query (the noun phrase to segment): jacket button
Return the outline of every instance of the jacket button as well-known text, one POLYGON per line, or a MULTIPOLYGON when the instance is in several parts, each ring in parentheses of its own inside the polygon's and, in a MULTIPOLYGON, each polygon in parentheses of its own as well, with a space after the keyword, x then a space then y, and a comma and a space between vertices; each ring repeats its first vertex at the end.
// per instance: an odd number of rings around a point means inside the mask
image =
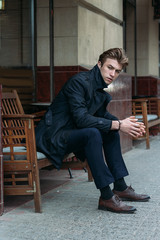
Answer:
POLYGON ((103 121, 101 120, 97 123, 102 124, 103 124, 103 121))

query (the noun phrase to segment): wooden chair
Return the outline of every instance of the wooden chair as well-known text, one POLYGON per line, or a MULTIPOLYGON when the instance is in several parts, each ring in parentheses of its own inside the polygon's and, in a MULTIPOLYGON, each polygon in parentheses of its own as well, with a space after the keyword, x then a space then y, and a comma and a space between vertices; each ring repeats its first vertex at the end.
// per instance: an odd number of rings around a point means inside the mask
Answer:
MULTIPOLYGON (((38 119, 40 119, 40 114, 34 115, 24 114, 23 108, 20 101, 16 91, 14 89, 13 92, 8 92, 2 93, 2 141, 3 147, 4 169, 4 194, 9 195, 34 195, 35 212, 41 212, 41 196, 39 176, 39 169, 52 165, 49 159, 47 159, 45 155, 36 151, 35 134, 34 127, 35 129, 35 122, 37 123, 38 119), (34 118, 37 120, 34 122, 34 118)), ((89 180, 93 180, 89 169, 88 176, 89 180)), ((65 160, 75 156, 72 154, 66 157, 65 160)), ((68 161, 69 165, 67 167, 72 166, 72 163, 68 161)), ((85 162, 84 166, 88 167, 85 162)), ((82 168, 82 164, 78 162, 81 166, 82 168)))
POLYGON ((146 148, 148 149, 150 148, 149 133, 149 128, 160 124, 160 99, 156 97, 152 97, 148 98, 141 98, 133 99, 132 102, 132 113, 139 121, 143 121, 146 128, 146 133, 143 138, 145 138, 146 142, 146 148))

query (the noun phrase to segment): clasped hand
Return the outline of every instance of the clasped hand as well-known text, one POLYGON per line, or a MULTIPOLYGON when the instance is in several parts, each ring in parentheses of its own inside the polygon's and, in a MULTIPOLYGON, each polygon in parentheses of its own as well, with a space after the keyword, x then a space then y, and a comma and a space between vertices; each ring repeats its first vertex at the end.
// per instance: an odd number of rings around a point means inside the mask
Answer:
POLYGON ((131 136, 137 138, 143 136, 143 133, 144 135, 146 131, 145 130, 145 126, 143 122, 138 122, 138 119, 135 118, 135 116, 131 116, 125 119, 121 120, 121 125, 120 130, 125 133, 127 133, 131 136))

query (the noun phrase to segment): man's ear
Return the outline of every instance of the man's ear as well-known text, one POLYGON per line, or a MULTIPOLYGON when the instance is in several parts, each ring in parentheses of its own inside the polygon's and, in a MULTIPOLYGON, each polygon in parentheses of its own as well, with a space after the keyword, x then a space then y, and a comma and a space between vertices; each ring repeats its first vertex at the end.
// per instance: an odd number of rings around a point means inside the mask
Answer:
POLYGON ((102 64, 101 63, 99 60, 97 64, 100 70, 102 64))

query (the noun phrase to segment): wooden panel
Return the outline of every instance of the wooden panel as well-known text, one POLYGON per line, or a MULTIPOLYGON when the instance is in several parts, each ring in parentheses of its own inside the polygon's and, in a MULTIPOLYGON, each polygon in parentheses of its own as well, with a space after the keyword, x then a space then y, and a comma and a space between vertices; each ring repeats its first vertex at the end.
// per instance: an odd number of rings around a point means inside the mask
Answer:
POLYGON ((2 84, 3 90, 3 92, 8 92, 14 90, 12 89, 16 89, 19 96, 22 104, 24 108, 24 110, 28 110, 26 109, 29 108, 29 104, 33 102, 34 98, 34 86, 32 70, 30 69, 16 69, 0 68, 0 84, 2 84))
MULTIPOLYGON (((137 96, 160 96, 160 79, 158 77, 150 76, 137 76, 136 80, 137 82, 137 96)), ((132 79, 132 96, 136 95, 135 94, 135 87, 134 76, 132 79)))
POLYGON ((12 69, 4 68, 0 68, 0 76, 2 77, 6 76, 4 77, 16 77, 14 78, 20 77, 18 78, 24 77, 24 73, 25 71, 25 76, 28 77, 32 77, 32 71, 29 69, 12 69))

